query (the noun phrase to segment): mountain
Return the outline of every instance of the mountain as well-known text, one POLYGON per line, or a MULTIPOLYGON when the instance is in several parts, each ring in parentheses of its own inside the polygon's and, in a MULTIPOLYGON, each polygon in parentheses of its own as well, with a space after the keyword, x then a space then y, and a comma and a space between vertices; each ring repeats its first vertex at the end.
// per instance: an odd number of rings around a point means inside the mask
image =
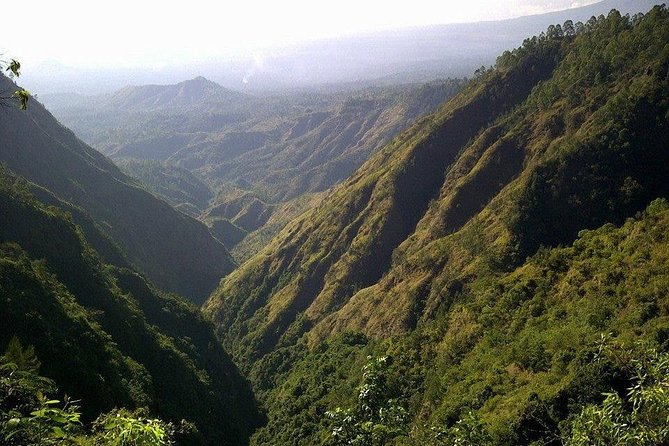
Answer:
MULTIPOLYGON (((60 200, 78 208, 90 216, 95 223, 121 250, 130 263, 134 265, 161 289, 180 294, 200 303, 216 285, 219 279, 233 269, 234 263, 225 247, 212 236, 203 224, 175 210, 168 204, 142 189, 138 182, 125 175, 108 159, 82 142, 70 131, 64 127, 37 101, 33 101, 31 107, 25 111, 6 109, 0 121, 0 161, 13 171, 50 192, 60 200)), ((4 75, 0 80, 0 90, 10 90, 16 86, 4 75)))
POLYGON ((609 386, 625 387, 616 369, 599 370, 591 362, 595 341, 605 332, 627 341, 640 339, 666 346, 668 327, 666 293, 666 201, 654 199, 668 197, 669 151, 669 11, 658 6, 644 16, 624 17, 617 11, 566 28, 551 26, 543 35, 526 40, 520 48, 501 54, 494 69, 481 71, 465 90, 384 146, 316 206, 288 224, 265 248, 224 279, 204 307, 269 410, 269 424, 254 436, 255 444, 312 444, 327 435, 327 420, 313 416, 341 403, 354 404, 356 382, 351 371, 361 369, 367 355, 396 357, 396 390, 410 411, 409 438, 396 444, 425 444, 433 426, 452 425, 471 410, 480 415, 498 444, 559 444, 559 424, 584 403, 594 403, 609 386))
MULTIPOLYGON (((213 95, 185 109, 172 102, 156 107, 151 106, 160 95, 153 95, 150 100, 128 100, 136 92, 153 91, 155 86, 129 87, 109 97, 104 96, 82 102, 75 99, 67 106, 57 99, 49 105, 56 115, 89 143, 114 159, 129 158, 165 161, 197 173, 211 183, 222 182, 238 185, 242 181, 256 188, 265 188, 274 199, 293 198, 304 192, 322 191, 345 178, 374 151, 417 117, 430 111, 458 91, 461 81, 442 81, 429 84, 382 88, 368 88, 352 92, 295 94, 244 98, 236 101, 225 100, 213 95)), ((182 84, 160 87, 169 92, 182 89, 182 84)))
POLYGON ((120 90, 107 98, 103 105, 104 108, 140 111, 145 111, 172 108, 187 107, 209 102, 234 101, 242 100, 244 95, 224 88, 202 76, 172 85, 154 85, 130 86, 120 90))
MULTIPOLYGON (((148 189, 192 216, 201 216, 209 226, 221 229, 221 219, 227 219, 226 228, 237 235, 229 237, 219 232, 219 239, 227 241, 230 248, 264 227, 275 210, 307 194, 314 196, 343 180, 366 160, 370 155, 418 117, 431 111, 462 88, 463 80, 447 80, 420 85, 346 90, 335 92, 315 92, 256 97, 246 96, 237 100, 224 100, 214 94, 185 108, 172 103, 154 107, 156 95, 149 101, 134 102, 117 99, 131 97, 123 90, 109 97, 89 98, 83 102, 76 97, 69 106, 54 100, 53 108, 58 117, 91 144, 115 160, 148 189), (186 179, 186 170, 195 178, 186 179), (193 186, 200 190, 195 198, 193 186)), ((159 87, 164 92, 180 91, 183 84, 159 87)), ((128 91, 154 91, 154 86, 128 88, 128 91)), ((283 228, 275 218, 271 236, 283 228)), ((258 246, 250 240, 246 247, 258 246)))
POLYGON ((184 444, 247 444, 252 430, 262 422, 252 391, 220 344, 211 325, 195 307, 177 296, 161 294, 132 269, 107 264, 87 241, 81 228, 74 223, 72 215, 59 207, 44 204, 31 193, 31 184, 2 168, 0 172, 0 294, 0 345, 4 348, 13 336, 34 347, 42 366, 42 373, 56 381, 64 393, 83 403, 85 422, 116 407, 147 408, 153 414, 174 422, 186 419, 195 424, 199 433, 183 439, 184 444))
MULTIPOLYGON (((606 15, 613 8, 630 15, 649 10, 658 0, 605 0, 591 5, 553 12, 504 20, 411 27, 363 33, 332 39, 304 42, 279 51, 270 49, 264 52, 258 51, 262 56, 262 68, 253 65, 248 69, 253 75, 244 77, 248 83, 234 85, 225 72, 220 74, 221 81, 227 81, 231 88, 252 88, 256 84, 260 90, 272 88, 271 80, 278 79, 272 89, 280 90, 297 86, 303 87, 331 83, 375 80, 377 84, 384 83, 395 85, 405 83, 426 82, 441 78, 470 76, 476 68, 493 64, 498 54, 507 49, 519 46, 527 36, 538 34, 552 24, 561 24, 568 20, 585 22, 592 16, 606 15)), ((199 68, 216 79, 214 66, 199 68)))

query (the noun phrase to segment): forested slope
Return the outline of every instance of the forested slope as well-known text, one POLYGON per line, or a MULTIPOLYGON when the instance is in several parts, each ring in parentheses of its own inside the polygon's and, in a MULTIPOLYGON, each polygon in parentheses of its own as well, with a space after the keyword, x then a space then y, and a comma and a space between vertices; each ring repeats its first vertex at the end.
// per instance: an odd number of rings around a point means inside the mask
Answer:
POLYGON ((615 11, 587 22, 550 27, 547 32, 502 55, 493 70, 481 73, 463 92, 385 146, 315 208, 293 221, 262 251, 225 279, 204 307, 270 407, 270 426, 256 437, 258 444, 310 444, 324 432, 313 421, 327 406, 350 396, 356 380, 350 378, 368 352, 399 355, 398 374, 412 380, 403 396, 414 418, 407 445, 425 433, 425 420, 453 424, 468 406, 482 414, 500 444, 527 444, 523 437, 555 434, 556 426, 580 400, 559 401, 561 413, 535 414, 547 426, 544 433, 528 433, 523 418, 533 408, 533 392, 544 402, 559 397, 561 391, 594 399, 613 381, 604 373, 600 381, 578 384, 589 360, 578 354, 601 333, 613 331, 622 338, 644 337, 654 342, 665 343, 666 316, 661 265, 665 260, 663 230, 666 204, 656 204, 642 220, 615 231, 618 266, 600 264, 597 250, 613 229, 609 226, 567 248, 537 252, 542 248, 573 244, 580 231, 608 224, 620 225, 646 208, 655 198, 668 196, 669 150, 669 12, 659 6, 644 16, 626 17, 615 11), (644 250, 656 265, 635 265, 636 250, 644 250), (657 288, 643 292, 641 277, 657 277, 657 288), (578 253, 564 265, 550 263, 573 249, 578 253), (601 271, 581 271, 579 262, 594 262, 601 271), (591 274, 611 275, 611 290, 602 277, 590 282, 591 274), (575 288, 563 298, 579 300, 571 306, 560 298, 569 285, 575 288), (536 276, 524 283, 523 271, 545 277, 544 286, 536 276), (295 399, 288 416, 284 407, 295 399), (572 332, 555 333, 568 326, 572 332), (499 350, 510 342, 512 350, 499 350))
POLYGON ((0 173, 0 300, 0 344, 4 350, 11 337, 16 336, 25 344, 33 345, 42 363, 42 373, 57 381, 63 392, 83 402, 85 420, 89 420, 116 407, 146 407, 153 413, 176 423, 185 418, 195 424, 200 432, 188 440, 194 444, 246 444, 253 429, 261 420, 251 389, 215 336, 212 325, 201 316, 198 309, 176 296, 161 294, 133 270, 105 264, 99 254, 89 245, 69 214, 57 207, 44 205, 31 194, 27 182, 3 169, 0 173))

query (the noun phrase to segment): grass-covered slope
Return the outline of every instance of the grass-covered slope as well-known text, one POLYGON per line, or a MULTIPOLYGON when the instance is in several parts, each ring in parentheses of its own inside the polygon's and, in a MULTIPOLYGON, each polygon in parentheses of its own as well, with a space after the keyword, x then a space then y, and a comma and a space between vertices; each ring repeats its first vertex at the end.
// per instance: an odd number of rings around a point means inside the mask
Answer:
POLYGON ((353 329, 379 335, 410 329, 456 295, 475 277, 512 268, 541 246, 572 241, 579 230, 622 220, 640 210, 651 200, 668 193, 667 108, 667 13, 660 9, 635 22, 616 13, 591 22, 574 37, 559 34, 527 40, 523 47, 501 57, 496 69, 484 75, 430 117, 416 124, 373 157, 317 207, 290 224, 270 245, 226 279, 205 307, 231 338, 241 356, 256 357, 274 349, 280 342, 309 331, 313 340, 332 332, 353 329))
POLYGON ((180 298, 159 293, 134 271, 105 264, 84 238, 82 230, 74 224, 69 214, 56 207, 46 207, 31 194, 24 180, 3 171, 0 180, 0 305, 0 345, 5 345, 14 334, 27 344, 32 344, 43 363, 42 372, 59 383, 62 390, 72 397, 82 399, 88 420, 115 407, 147 407, 154 413, 173 421, 187 419, 197 425, 200 435, 191 440, 204 444, 245 444, 260 419, 252 392, 216 337, 211 324, 202 317, 197 309, 180 298))
POLYGON ((513 271, 479 280, 453 299, 449 311, 440 312, 428 321, 421 321, 413 332, 377 339, 350 332, 332 337, 312 349, 303 341, 294 346, 278 349, 256 364, 252 376, 269 410, 270 422, 255 434, 253 445, 316 445, 328 438, 330 426, 324 411, 356 405, 356 391, 367 356, 391 356, 394 360, 389 376, 390 397, 397 398, 410 414, 405 436, 397 439, 397 445, 450 445, 437 439, 438 429, 452 425, 472 411, 480 418, 493 441, 473 444, 516 445, 539 444, 560 445, 568 417, 580 412, 584 404, 600 403, 604 392, 618 391, 625 395, 635 374, 606 359, 595 360, 601 335, 610 336, 630 347, 640 340, 667 352, 669 341, 669 205, 666 200, 657 200, 643 213, 619 227, 609 224, 592 231, 584 231, 570 246, 541 250, 513 271))
POLYGON ((395 139, 312 209, 289 224, 266 248, 225 279, 205 306, 269 407, 270 425, 256 436, 257 444, 311 444, 323 435, 324 411, 354 396, 352 371, 361 369, 366 353, 399 355, 398 375, 407 377, 404 396, 414 420, 410 444, 426 444, 427 420, 451 425, 472 406, 490 424, 498 444, 527 444, 552 429, 582 401, 595 398, 616 380, 604 372, 591 378, 587 354, 578 353, 601 333, 613 332, 626 339, 641 335, 662 345, 667 339, 663 264, 666 260, 666 204, 655 205, 640 221, 615 230, 610 226, 584 236, 571 247, 538 252, 542 246, 571 245, 582 230, 620 224, 642 211, 656 198, 669 196, 669 12, 659 6, 644 16, 622 17, 616 11, 572 28, 553 28, 500 57, 494 70, 483 73, 460 94, 395 139), (563 265, 552 256, 573 256, 563 265), (638 264, 637 252, 650 261, 638 264), (523 273, 534 275, 525 284, 523 273))
MULTIPOLYGON (((175 210, 166 203, 142 189, 101 154, 84 144, 58 122, 36 101, 26 111, 11 109, 4 110, 0 120, 0 161, 15 172, 51 192, 61 200, 72 204, 89 214, 101 230, 119 246, 129 261, 142 271, 160 288, 181 294, 200 303, 216 285, 219 279, 235 266, 225 247, 212 236, 203 224, 175 210)), ((0 80, 0 89, 9 90, 15 87, 4 75, 0 80)))

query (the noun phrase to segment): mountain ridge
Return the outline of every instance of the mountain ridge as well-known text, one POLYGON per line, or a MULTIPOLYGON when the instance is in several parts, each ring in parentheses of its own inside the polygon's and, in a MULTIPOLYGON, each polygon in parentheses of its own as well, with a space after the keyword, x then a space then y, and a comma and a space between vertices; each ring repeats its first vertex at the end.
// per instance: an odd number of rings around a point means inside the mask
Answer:
POLYGON ((660 0, 606 0, 593 5, 513 19, 518 22, 499 21, 457 24, 387 30, 365 35, 345 36, 339 39, 306 42, 290 47, 278 49, 282 56, 273 57, 277 49, 257 49, 263 64, 260 70, 257 55, 227 60, 223 66, 219 61, 192 62, 188 68, 168 67, 161 70, 111 70, 103 72, 84 72, 59 68, 42 67, 40 76, 27 74, 28 88, 40 93, 53 93, 73 90, 100 93, 100 79, 105 79, 104 85, 111 91, 132 83, 155 83, 158 79, 173 82, 203 73, 215 81, 234 90, 253 92, 272 92, 310 88, 320 85, 362 81, 396 85, 406 83, 424 83, 440 78, 470 76, 475 69, 493 64, 497 55, 507 49, 520 45, 525 37, 541 33, 551 24, 562 23, 568 19, 586 21, 593 15, 607 14, 613 8, 632 14, 649 10, 660 0))
POLYGON ((214 101, 238 101, 244 99, 246 95, 227 89, 216 83, 201 76, 174 84, 160 85, 139 85, 127 86, 106 97, 103 107, 145 111, 179 107, 186 107, 214 101))
POLYGON ((655 285, 665 290, 664 278, 649 287, 636 288, 637 278, 649 273, 630 250, 616 247, 625 233, 660 265, 666 260, 665 237, 658 236, 665 224, 669 154, 669 11, 657 6, 643 16, 625 17, 616 10, 582 24, 553 26, 516 49, 501 54, 495 67, 482 71, 459 94, 380 149, 348 179, 327 194, 320 203, 288 224, 272 241, 223 280, 202 309, 215 322, 234 358, 251 378, 259 397, 269 408, 269 424, 254 435, 253 444, 311 444, 332 429, 327 419, 312 420, 313 413, 335 407, 357 407, 355 389, 361 382, 349 373, 364 366, 366 359, 393 357, 396 363, 391 376, 400 382, 394 394, 411 411, 405 434, 398 434, 397 445, 431 444, 434 425, 456 426, 471 413, 480 415, 494 437, 490 444, 559 444, 561 424, 584 404, 599 404, 598 398, 615 380, 609 373, 589 377, 595 338, 611 331, 624 340, 639 339, 666 346, 666 293, 653 293, 655 285), (652 229, 648 237, 633 230, 635 218, 652 229), (564 258, 575 249, 582 257, 574 264, 564 258), (656 209, 663 209, 662 223, 651 216, 656 209), (568 320, 571 335, 562 329, 562 319, 568 320), (584 396, 576 404, 572 395, 584 396))

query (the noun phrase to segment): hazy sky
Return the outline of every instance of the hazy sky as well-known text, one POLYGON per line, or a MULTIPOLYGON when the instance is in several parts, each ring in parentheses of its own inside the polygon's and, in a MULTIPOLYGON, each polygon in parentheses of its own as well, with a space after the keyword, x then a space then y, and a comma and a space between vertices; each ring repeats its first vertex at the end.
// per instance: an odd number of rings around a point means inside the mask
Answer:
POLYGON ((402 0, 339 0, 324 2, 316 0, 224 0, 216 1, 194 0, 43 0, 23 0, 12 7, 13 14, 5 16, 0 31, 0 51, 7 56, 19 58, 26 66, 33 66, 45 60, 54 60, 67 65, 83 67, 104 66, 156 66, 235 53, 249 53, 254 48, 316 38, 355 33, 378 29, 417 25, 475 21, 508 18, 590 4, 598 0, 402 0))

